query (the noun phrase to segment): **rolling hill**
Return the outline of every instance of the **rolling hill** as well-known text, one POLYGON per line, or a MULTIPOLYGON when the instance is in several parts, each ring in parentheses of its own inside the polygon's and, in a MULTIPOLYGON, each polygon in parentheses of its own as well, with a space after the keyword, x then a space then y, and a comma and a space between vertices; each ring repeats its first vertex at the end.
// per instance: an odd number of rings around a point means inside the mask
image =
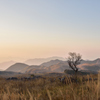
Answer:
POLYGON ((6 71, 19 72, 23 72, 21 71, 29 65, 22 63, 15 63, 15 64, 11 66, 7 69, 6 70, 6 71))

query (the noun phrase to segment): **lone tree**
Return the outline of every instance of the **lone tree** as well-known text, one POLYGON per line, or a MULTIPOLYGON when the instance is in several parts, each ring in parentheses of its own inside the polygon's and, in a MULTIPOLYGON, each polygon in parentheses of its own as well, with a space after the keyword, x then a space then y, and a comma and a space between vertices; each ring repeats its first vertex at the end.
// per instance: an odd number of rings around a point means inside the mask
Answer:
POLYGON ((71 69, 73 69, 73 70, 77 75, 78 70, 77 65, 81 63, 82 59, 80 58, 83 57, 79 54, 74 53, 76 52, 71 52, 70 51, 69 56, 67 60, 68 64, 71 69))

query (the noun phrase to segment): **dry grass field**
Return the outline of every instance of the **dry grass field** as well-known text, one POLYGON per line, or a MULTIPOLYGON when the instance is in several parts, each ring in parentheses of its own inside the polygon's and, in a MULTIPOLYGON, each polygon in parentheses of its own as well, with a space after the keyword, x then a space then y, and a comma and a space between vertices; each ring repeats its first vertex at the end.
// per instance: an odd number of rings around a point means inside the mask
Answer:
POLYGON ((77 82, 73 82, 72 83, 71 78, 66 78, 66 84, 59 81, 60 80, 56 77, 57 78, 51 77, 45 77, 44 79, 42 78, 31 80, 7 80, 3 78, 0 78, 0 100, 100 100, 100 75, 90 75, 84 76, 85 79, 89 79, 87 81, 83 81, 83 77, 82 76, 78 76, 78 78, 77 82), (94 78, 98 78, 98 80, 94 80, 94 78), (89 80, 90 76, 92 79, 93 80, 89 80))

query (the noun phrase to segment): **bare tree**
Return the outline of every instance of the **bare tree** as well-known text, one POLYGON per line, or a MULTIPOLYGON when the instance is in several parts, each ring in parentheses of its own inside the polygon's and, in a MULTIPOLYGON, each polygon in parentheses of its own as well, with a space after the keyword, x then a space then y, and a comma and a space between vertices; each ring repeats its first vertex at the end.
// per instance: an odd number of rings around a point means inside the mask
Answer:
POLYGON ((71 52, 70 51, 69 56, 67 60, 69 67, 75 71, 76 74, 78 71, 77 65, 81 63, 82 59, 80 58, 83 57, 79 54, 74 53, 76 52, 71 52))

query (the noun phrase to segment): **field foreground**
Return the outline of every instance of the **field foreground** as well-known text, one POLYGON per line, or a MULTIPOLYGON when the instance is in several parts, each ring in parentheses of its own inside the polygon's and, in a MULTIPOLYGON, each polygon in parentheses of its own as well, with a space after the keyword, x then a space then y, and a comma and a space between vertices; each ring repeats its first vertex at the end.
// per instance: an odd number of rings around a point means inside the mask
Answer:
POLYGON ((85 81, 84 79, 83 81, 83 76, 78 76, 77 81, 72 81, 73 76, 70 78, 66 77, 66 80, 64 82, 60 82, 60 79, 59 81, 58 77, 49 77, 42 78, 31 80, 7 80, 3 78, 0 78, 0 100, 100 100, 100 75, 86 75, 88 76, 84 76, 85 81), (96 78, 99 80, 94 80, 96 78), (91 81, 90 79, 91 76, 91 81))

